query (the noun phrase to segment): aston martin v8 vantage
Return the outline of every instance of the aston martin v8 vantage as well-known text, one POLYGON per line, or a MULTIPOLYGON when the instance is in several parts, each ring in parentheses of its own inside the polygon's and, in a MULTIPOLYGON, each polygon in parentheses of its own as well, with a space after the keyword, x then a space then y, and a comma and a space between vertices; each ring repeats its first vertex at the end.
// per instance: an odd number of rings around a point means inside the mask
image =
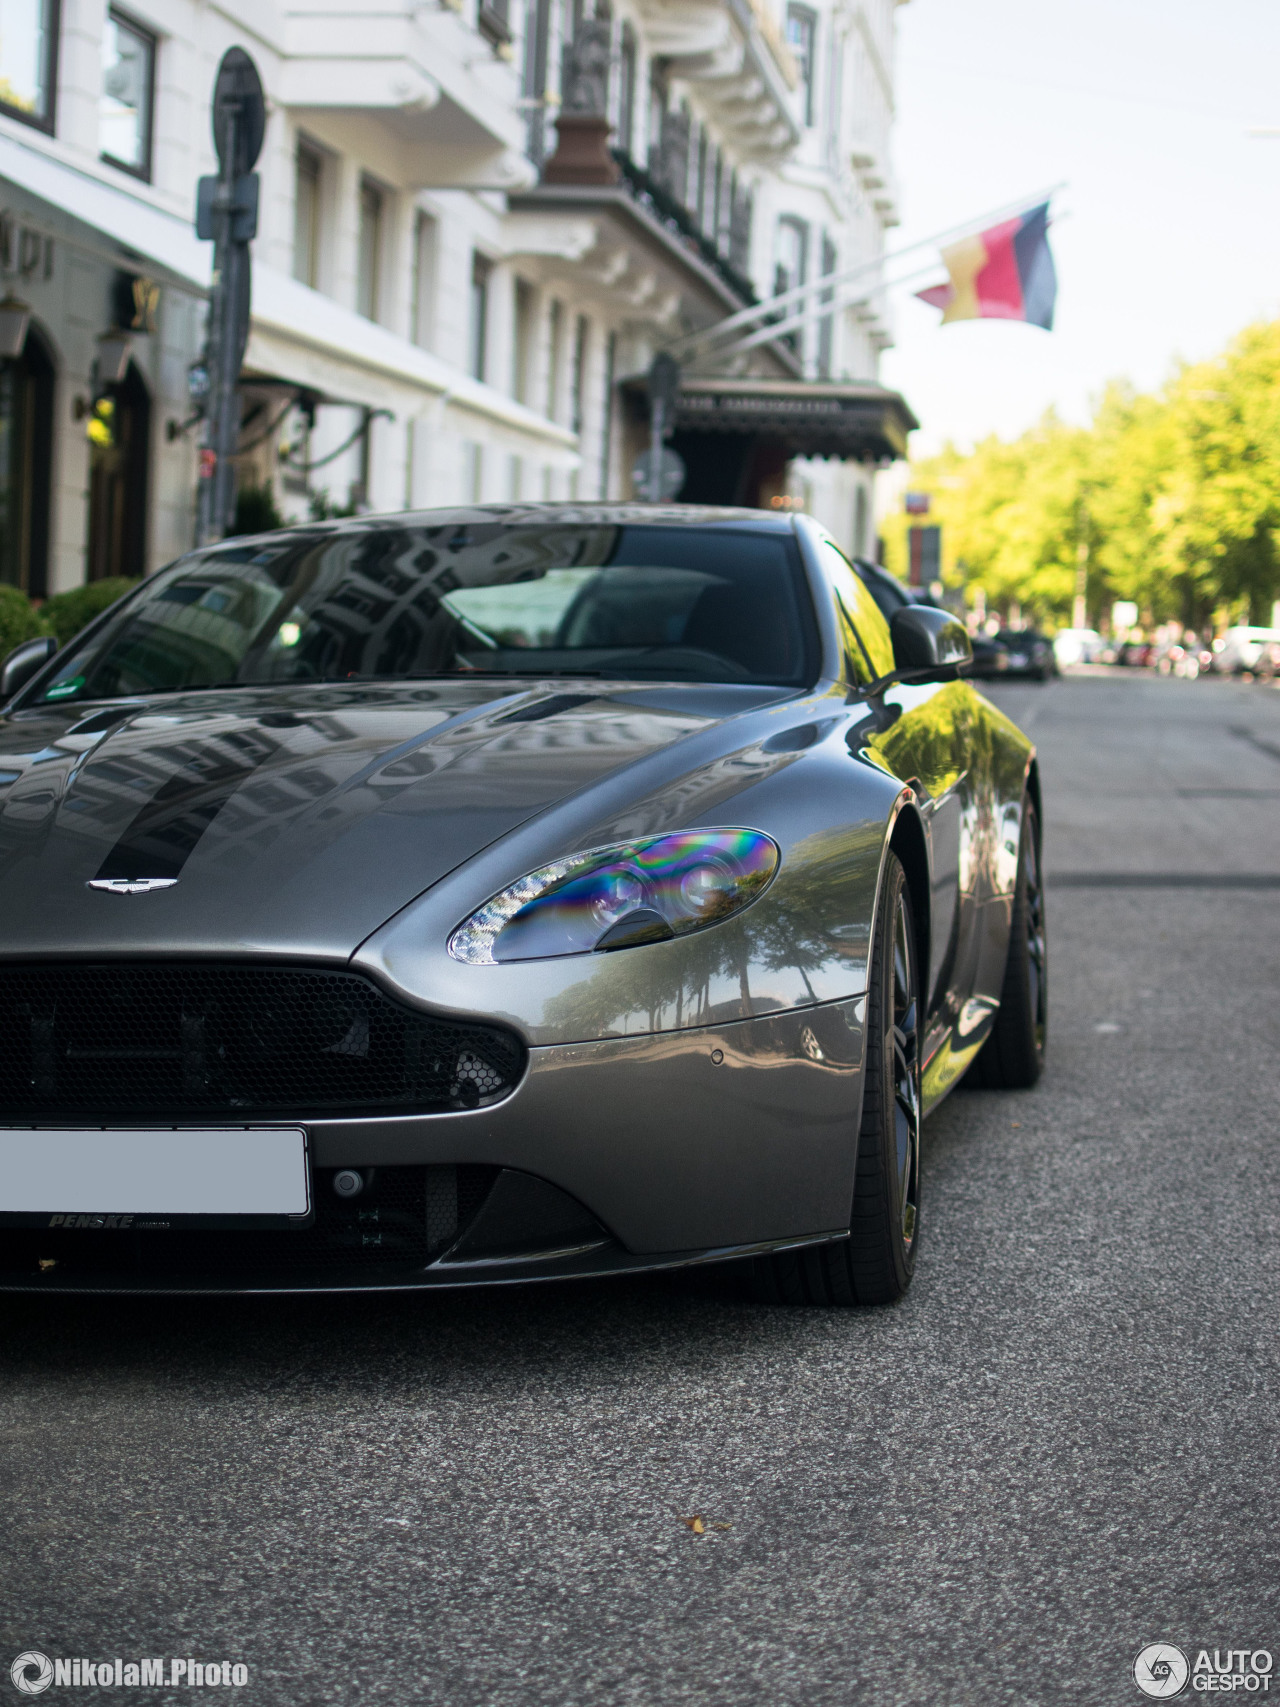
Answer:
POLYGON ((766 1298, 827 1303, 890 1302, 909 1286, 920 1242, 920 1121, 966 1074, 989 1086, 1030 1086, 1041 1071, 1047 1020, 1038 773, 1032 743, 965 679, 969 639, 945 610, 907 605, 885 616, 853 565, 809 517, 671 505, 463 507, 296 527, 191 553, 147 579, 63 649, 30 641, 5 663, 0 724, 0 1286, 12 1289, 212 1291, 424 1287, 596 1275, 738 1257, 766 1298))

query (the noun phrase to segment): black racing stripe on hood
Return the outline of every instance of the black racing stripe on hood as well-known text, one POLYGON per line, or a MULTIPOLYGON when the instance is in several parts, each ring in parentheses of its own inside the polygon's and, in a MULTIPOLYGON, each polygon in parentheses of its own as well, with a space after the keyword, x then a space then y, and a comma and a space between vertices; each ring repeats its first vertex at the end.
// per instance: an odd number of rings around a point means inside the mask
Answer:
POLYGON ((198 743, 185 743, 172 753, 183 760, 180 768, 164 782, 140 810, 103 861, 96 878, 176 877, 219 812, 252 774, 279 751, 278 744, 256 730, 241 729, 198 743))

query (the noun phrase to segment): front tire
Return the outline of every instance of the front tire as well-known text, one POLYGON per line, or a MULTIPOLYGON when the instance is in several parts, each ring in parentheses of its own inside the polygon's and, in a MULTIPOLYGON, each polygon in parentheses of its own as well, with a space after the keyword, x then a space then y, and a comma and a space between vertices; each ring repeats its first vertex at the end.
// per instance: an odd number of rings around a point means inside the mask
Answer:
POLYGON ((991 1033, 969 1071, 969 1082, 978 1088, 1007 1089, 1029 1088, 1037 1082, 1043 1069, 1047 1029, 1047 951, 1038 821, 1033 803, 1024 798, 1018 869, 1013 902, 1010 935, 1000 1005, 991 1033))
POLYGON ((753 1291, 762 1301, 787 1304, 864 1305, 893 1303, 908 1290, 914 1270, 919 1234, 919 1147, 921 1116, 920 1057, 921 1004, 917 947, 910 894, 902 864, 894 853, 888 854, 874 932, 866 1016, 866 1048, 854 1198, 848 1239, 836 1244, 756 1258, 752 1266, 753 1291))

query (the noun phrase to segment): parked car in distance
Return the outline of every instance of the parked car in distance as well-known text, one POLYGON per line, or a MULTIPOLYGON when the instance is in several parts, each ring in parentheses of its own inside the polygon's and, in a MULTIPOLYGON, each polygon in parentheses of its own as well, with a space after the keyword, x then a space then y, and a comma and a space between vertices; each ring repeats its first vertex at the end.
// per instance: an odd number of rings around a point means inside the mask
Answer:
POLYGON ((1128 667, 1147 667, 1154 663, 1155 649, 1153 642, 1140 639, 1131 639, 1121 643, 1116 660, 1120 665, 1128 667))
POLYGON ((973 659, 971 673, 975 678, 988 679, 1007 676, 1010 666, 1009 651, 998 639, 979 634, 972 637, 973 659))
POLYGON ((1238 625, 1229 628, 1213 643, 1211 667, 1215 673, 1232 675, 1254 670, 1265 647, 1280 640, 1280 632, 1271 627, 1238 625))
POLYGON ((1053 642, 1053 649, 1056 662, 1060 669, 1078 664, 1095 662, 1103 646, 1103 639, 1098 631, 1087 628, 1067 628, 1059 631, 1053 642))
POLYGON ((1044 682, 1058 673, 1053 645, 1046 637, 1031 629, 1005 629, 998 632, 994 638, 1007 652, 1007 673, 1044 682))

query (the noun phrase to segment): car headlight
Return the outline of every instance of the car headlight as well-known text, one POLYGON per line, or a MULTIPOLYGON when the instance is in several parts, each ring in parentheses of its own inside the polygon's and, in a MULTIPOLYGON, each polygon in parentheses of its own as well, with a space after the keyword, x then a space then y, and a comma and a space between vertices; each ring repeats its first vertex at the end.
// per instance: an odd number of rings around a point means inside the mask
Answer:
POLYGON ((681 936, 717 923, 742 909, 760 894, 777 870, 779 850, 769 836, 742 828, 678 833, 589 850, 535 870, 488 901, 452 933, 447 946, 451 957, 470 964, 489 964, 619 949, 681 936))

